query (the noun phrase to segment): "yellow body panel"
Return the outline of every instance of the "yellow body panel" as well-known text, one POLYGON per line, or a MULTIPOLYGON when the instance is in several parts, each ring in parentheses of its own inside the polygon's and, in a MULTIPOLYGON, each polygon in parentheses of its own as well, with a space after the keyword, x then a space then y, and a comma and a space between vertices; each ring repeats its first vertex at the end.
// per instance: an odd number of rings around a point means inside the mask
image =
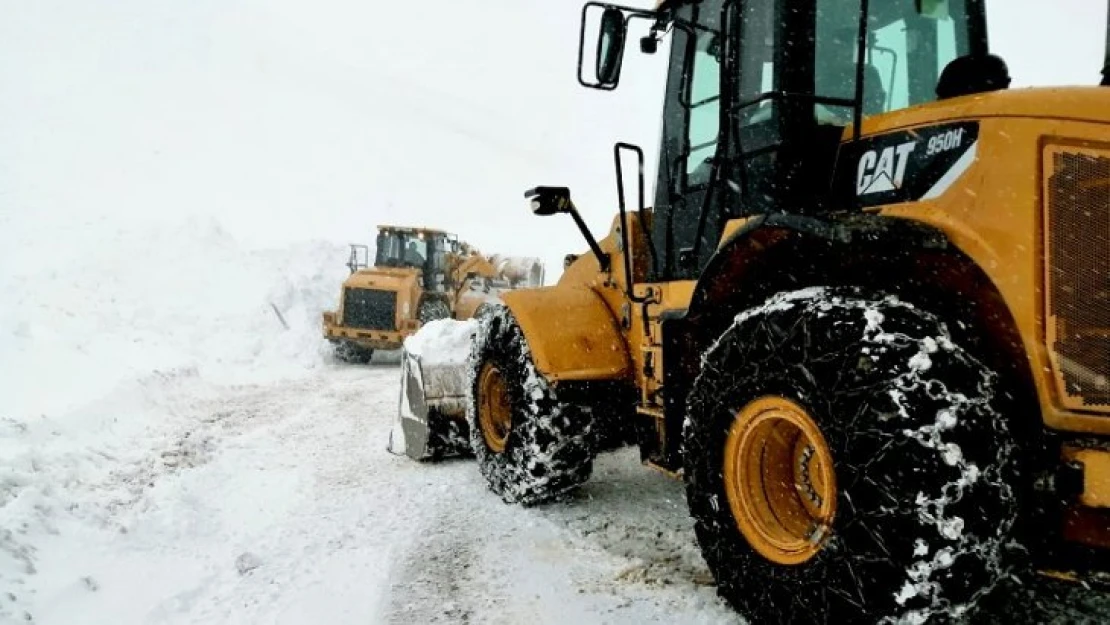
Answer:
POLYGON ((742 218, 736 218, 728 220, 723 227, 722 235, 718 243, 718 248, 730 239, 733 235, 747 224, 753 218, 747 217, 742 218))
MULTIPOLYGON (((1049 120, 1053 122, 1083 121, 1087 122, 1110 123, 1109 93, 1102 87, 1063 87, 1047 88, 1041 87, 1033 89, 1013 89, 963 97, 920 105, 865 119, 860 128, 864 136, 910 127, 960 119, 987 121, 991 118, 1015 118, 1049 120)), ((844 134, 845 139, 851 137, 853 131, 849 125, 844 134)))
POLYGON ((1110 450, 1100 449, 1082 449, 1071 447, 1065 447, 1064 454, 1065 459, 1081 464, 1083 471, 1083 481, 1084 487, 1079 499, 1083 505, 1094 508, 1110 508, 1110 450))
MULTIPOLYGON (((538 370, 550 381, 632 379, 633 372, 642 370, 642 353, 634 347, 642 342, 643 330, 641 311, 633 307, 627 296, 624 268, 624 251, 620 249, 620 217, 613 217, 608 235, 597 242, 603 253, 609 254, 609 271, 603 271, 598 258, 591 252, 582 253, 567 267, 554 286, 505 292, 501 298, 516 317, 527 340, 538 370)), ((640 232, 638 215, 633 213, 628 216, 634 263, 633 281, 644 273, 643 260, 646 256, 646 242, 640 232)))
POLYGON ((345 340, 363 347, 378 350, 388 350, 399 349, 402 345, 405 338, 414 333, 416 329, 407 329, 402 332, 371 330, 367 330, 336 325, 325 320, 324 327, 324 334, 326 338, 333 340, 345 340))
POLYGON ((393 291, 397 293, 397 304, 395 308, 393 329, 384 330, 349 327, 340 323, 344 313, 342 296, 337 311, 323 313, 323 337, 333 341, 347 341, 368 349, 383 350, 399 349, 406 337, 414 333, 420 327, 415 317, 421 294, 418 270, 405 268, 371 268, 357 271, 349 276, 343 283, 341 293, 351 288, 393 291))
MULTIPOLYGON (((1090 433, 1110 433, 1110 419, 1087 412, 1064 409, 1057 393, 1056 378, 1045 338, 1044 226, 1042 204, 1043 146, 1054 142, 1056 137, 1110 140, 1110 126, 1100 123, 992 116, 988 114, 997 102, 992 98, 986 111, 978 111, 972 102, 955 108, 981 120, 976 163, 938 199, 886 206, 878 212, 888 216, 911 219, 938 228, 989 277, 1002 296, 1017 325, 1032 368, 1045 424, 1051 428, 1090 433)), ((889 116, 892 126, 923 113, 917 110, 889 116)), ((1099 112, 1110 124, 1110 90, 1100 99, 1108 107, 1099 112)), ((1023 112, 1030 102, 1028 98, 1015 98, 1015 110, 1023 112)), ((1078 110, 1086 100, 1078 97, 1070 105, 1078 110)), ((1058 97, 1053 89, 1045 97, 1058 97)), ((1091 90, 1079 90, 1084 96, 1091 90)))
POLYGON ((501 298, 512 311, 526 338, 535 364, 540 373, 552 382, 576 380, 609 380, 627 377, 631 374, 631 362, 625 340, 611 312, 599 294, 589 287, 554 286, 505 292, 501 298))
POLYGON ((343 288, 356 288, 386 290, 398 292, 398 303, 400 308, 404 309, 406 301, 409 305, 407 309, 412 310, 418 301, 420 292, 419 279, 420 273, 417 269, 401 268, 372 268, 360 270, 349 276, 343 283, 343 288))
MULTIPOLYGON (((370 268, 357 271, 349 276, 344 282, 342 288, 344 293, 348 288, 370 289, 396 292, 397 296, 394 318, 393 328, 389 330, 373 330, 349 327, 334 322, 330 327, 325 323, 325 337, 329 339, 344 339, 367 348, 388 350, 400 348, 405 337, 414 333, 420 327, 416 316, 422 292, 419 281, 420 271, 410 268, 370 268)), ((344 311, 343 299, 341 297, 339 309, 334 317, 336 321, 343 319, 344 311)))

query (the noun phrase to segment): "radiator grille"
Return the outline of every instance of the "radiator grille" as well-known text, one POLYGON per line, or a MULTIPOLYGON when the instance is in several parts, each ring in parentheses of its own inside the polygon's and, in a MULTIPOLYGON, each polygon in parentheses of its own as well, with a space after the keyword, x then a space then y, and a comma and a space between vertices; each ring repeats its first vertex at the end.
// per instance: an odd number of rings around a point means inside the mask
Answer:
POLYGON ((1046 249, 1047 255, 1048 306, 1047 337, 1056 370, 1058 393, 1067 408, 1110 412, 1110 152, 1058 146, 1048 147, 1046 163, 1053 168, 1047 183, 1046 249))
POLYGON ((355 328, 375 330, 394 330, 396 302, 397 295, 395 291, 391 291, 355 288, 346 288, 344 294, 343 325, 355 328))

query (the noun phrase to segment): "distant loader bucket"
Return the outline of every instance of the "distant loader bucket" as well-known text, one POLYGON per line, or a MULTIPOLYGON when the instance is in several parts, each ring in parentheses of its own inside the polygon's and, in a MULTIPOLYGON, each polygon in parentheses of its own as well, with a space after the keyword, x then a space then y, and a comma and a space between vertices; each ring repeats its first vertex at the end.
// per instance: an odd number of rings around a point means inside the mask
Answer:
POLYGON ((465 418, 467 377, 466 361, 477 322, 445 319, 430 322, 405 341, 402 353, 399 407, 387 448, 393 453, 404 454, 417 461, 432 460, 470 453, 468 434, 465 418))

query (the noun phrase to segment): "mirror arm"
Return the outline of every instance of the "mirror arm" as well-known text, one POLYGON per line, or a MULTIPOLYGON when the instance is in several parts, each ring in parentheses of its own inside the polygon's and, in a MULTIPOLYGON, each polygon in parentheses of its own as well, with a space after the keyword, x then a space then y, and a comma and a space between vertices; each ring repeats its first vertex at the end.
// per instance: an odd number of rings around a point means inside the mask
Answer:
POLYGON ((573 202, 568 202, 569 206, 567 212, 571 215, 580 231, 598 260, 601 270, 605 272, 610 271, 611 265, 611 260, 609 254, 603 252, 595 238, 581 217, 573 202))
POLYGON ((530 200, 533 213, 542 216, 564 213, 570 214, 590 248, 598 259, 602 271, 609 272, 611 264, 610 256, 602 250, 600 246, 581 217, 570 197, 569 189, 564 187, 538 186, 524 192, 524 196, 530 200))

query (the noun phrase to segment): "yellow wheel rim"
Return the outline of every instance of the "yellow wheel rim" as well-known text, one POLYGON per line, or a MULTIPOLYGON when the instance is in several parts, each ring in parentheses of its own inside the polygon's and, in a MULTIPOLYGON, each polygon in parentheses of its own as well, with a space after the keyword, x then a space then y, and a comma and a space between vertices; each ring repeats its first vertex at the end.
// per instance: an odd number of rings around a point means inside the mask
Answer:
POLYGON ((723 466, 724 485, 730 509, 740 531, 748 542, 760 555, 777 564, 792 565, 805 563, 820 551, 829 535, 836 508, 836 483, 831 453, 819 428, 804 408, 789 399, 778 397, 763 397, 748 404, 738 412, 730 427, 726 441, 723 466))
POLYGON ((493 365, 488 363, 483 366, 479 379, 479 396, 478 419, 482 434, 487 446, 495 453, 500 453, 504 451, 507 439, 511 426, 511 411, 509 399, 504 380, 499 370, 493 365))

